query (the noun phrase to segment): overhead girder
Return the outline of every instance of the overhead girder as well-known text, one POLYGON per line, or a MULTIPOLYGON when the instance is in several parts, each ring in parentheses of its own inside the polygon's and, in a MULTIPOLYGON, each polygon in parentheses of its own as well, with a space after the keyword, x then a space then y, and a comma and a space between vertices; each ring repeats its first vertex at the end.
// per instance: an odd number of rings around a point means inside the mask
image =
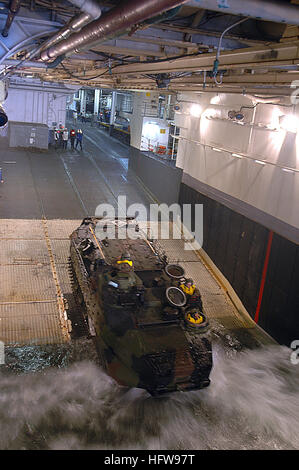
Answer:
MULTIPOLYGON (((183 72, 193 74, 197 72, 207 72, 212 71, 216 55, 215 52, 205 52, 209 46, 204 45, 198 50, 201 45, 196 42, 192 43, 181 41, 183 32, 162 30, 161 37, 155 36, 153 40, 151 35, 155 35, 156 28, 162 26, 157 24, 151 26, 143 31, 137 31, 136 36, 123 36, 109 42, 92 46, 93 53, 87 50, 84 55, 75 54, 63 62, 65 69, 61 67, 50 69, 40 62, 22 62, 20 69, 16 69, 16 73, 33 72, 46 79, 99 87, 117 87, 129 90, 142 87, 150 89, 158 89, 154 78, 149 79, 144 75, 153 74, 183 72), (108 63, 97 60, 99 56, 96 52, 104 53, 104 57, 114 54, 118 56, 127 55, 133 57, 141 57, 140 61, 124 65, 115 65, 111 68, 103 66, 108 63), (177 55, 190 54, 189 56, 175 59, 170 57, 172 51, 177 51, 177 55), (159 60, 152 60, 155 56, 159 60)), ((258 41, 254 46, 222 51, 220 55, 219 72, 227 72, 223 75, 221 87, 232 88, 241 90, 245 87, 262 87, 266 84, 283 89, 290 87, 291 82, 298 79, 296 69, 299 65, 299 40, 288 42, 262 44, 258 41), (295 69, 290 73, 277 71, 291 65, 295 69), (267 74, 259 73, 261 67, 270 70, 267 74), (243 69, 250 69, 253 73, 243 73, 243 69)), ((61 23, 26 17, 17 16, 11 27, 11 33, 8 38, 0 38, 0 64, 13 65, 21 62, 12 62, 10 57, 18 51, 35 44, 35 39, 50 36, 61 29, 61 23)), ((178 78, 171 76, 169 91, 184 89, 188 91, 217 88, 212 78, 204 74, 178 78)), ((0 27, 5 24, 5 15, 0 13, 0 27)), ((226 40, 239 40, 236 36, 226 40)), ((210 32, 206 34, 214 35, 216 33, 210 32)), ((225 48, 230 46, 226 43, 225 48)), ((254 40, 248 42, 252 44, 254 40)))
MULTIPOLYGON (((288 43, 263 45, 230 51, 225 51, 221 53, 219 68, 230 69, 232 66, 245 67, 249 64, 260 64, 266 62, 270 62, 273 66, 277 62, 283 60, 292 61, 299 66, 299 41, 288 43)), ((212 70, 215 58, 215 53, 205 53, 192 56, 175 59, 171 59, 163 62, 157 62, 138 63, 127 65, 122 65, 118 66, 113 69, 113 75, 123 74, 150 73, 159 73, 208 70, 212 70)))

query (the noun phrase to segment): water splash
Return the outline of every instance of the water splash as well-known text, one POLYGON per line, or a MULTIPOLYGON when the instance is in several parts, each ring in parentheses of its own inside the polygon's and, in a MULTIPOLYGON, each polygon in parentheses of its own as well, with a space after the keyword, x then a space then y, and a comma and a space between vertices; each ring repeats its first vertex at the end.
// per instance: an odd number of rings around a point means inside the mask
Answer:
POLYGON ((282 346, 271 346, 254 350, 237 352, 232 358, 227 356, 219 344, 214 349, 214 366, 211 376, 211 386, 201 391, 172 394, 169 398, 153 399, 144 391, 136 389, 127 390, 118 386, 91 360, 77 362, 77 354, 67 352, 68 361, 62 351, 59 358, 64 367, 31 372, 14 374, 2 372, 0 378, 0 449, 7 449, 171 449, 181 450, 190 449, 299 449, 299 439, 297 429, 299 406, 299 367, 290 363, 290 349, 282 346))

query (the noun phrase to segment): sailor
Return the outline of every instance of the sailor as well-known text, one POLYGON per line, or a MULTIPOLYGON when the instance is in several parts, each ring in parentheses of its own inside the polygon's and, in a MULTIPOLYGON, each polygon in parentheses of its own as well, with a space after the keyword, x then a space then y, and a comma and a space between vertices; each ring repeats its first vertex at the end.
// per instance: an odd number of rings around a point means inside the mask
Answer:
POLYGON ((75 129, 72 128, 70 131, 70 137, 71 145, 71 149, 74 150, 74 145, 76 136, 76 132, 75 129))
POLYGON ((88 239, 85 239, 81 242, 79 247, 83 258, 84 258, 84 263, 86 268, 90 275, 90 271, 94 271, 95 265, 95 258, 94 253, 95 247, 93 241, 87 238, 88 239))
POLYGON ((54 133, 55 148, 56 150, 59 144, 60 135, 59 134, 59 129, 55 128, 54 133))
POLYGON ((82 146, 83 134, 82 129, 78 129, 76 135, 76 142, 75 146, 76 150, 79 144, 80 145, 80 149, 82 150, 82 146))
POLYGON ((125 272, 128 272, 133 270, 133 261, 131 260, 131 256, 129 252, 128 251, 124 251, 126 252, 123 252, 120 258, 120 259, 117 260, 116 263, 118 270, 125 272))
POLYGON ((144 289, 142 281, 134 272, 133 263, 130 253, 126 251, 122 253, 121 257, 116 260, 115 267, 116 268, 109 285, 112 286, 111 281, 117 283, 117 287, 119 288, 119 299, 120 304, 135 303, 144 304, 144 289))
POLYGON ((199 324, 203 323, 204 319, 204 318, 195 308, 194 310, 190 310, 187 314, 187 319, 190 323, 195 324, 199 324))
POLYGON ((67 145, 69 137, 69 134, 67 129, 66 127, 63 131, 62 135, 63 145, 63 149, 67 149, 67 145))
POLYGON ((193 279, 188 278, 190 279, 185 279, 185 281, 180 285, 180 289, 185 293, 187 300, 187 304, 198 305, 199 309, 202 310, 202 304, 201 295, 199 290, 195 285, 193 279))
POLYGON ((192 279, 187 279, 180 285, 180 289, 186 294, 189 295, 193 295, 195 291, 196 287, 194 284, 192 279))

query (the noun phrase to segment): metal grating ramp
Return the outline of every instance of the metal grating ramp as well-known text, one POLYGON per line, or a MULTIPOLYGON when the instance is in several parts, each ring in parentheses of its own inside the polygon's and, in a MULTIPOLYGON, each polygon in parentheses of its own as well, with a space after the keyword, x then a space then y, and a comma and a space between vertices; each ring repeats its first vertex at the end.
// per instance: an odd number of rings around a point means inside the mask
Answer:
POLYGON ((49 220, 47 221, 48 233, 49 237, 51 240, 56 239, 65 240, 69 240, 69 235, 82 223, 82 219, 72 220, 60 220, 55 219, 57 220, 49 220))
POLYGON ((0 322, 1 340, 7 345, 20 345, 29 344, 36 345, 56 343, 64 343, 61 331, 57 309, 56 301, 46 302, 41 302, 34 303, 24 303, 0 304, 0 322))
MULTIPOLYGON (((63 310, 63 298, 73 304, 71 284, 68 269, 69 245, 69 235, 81 224, 81 220, 2 220, 0 224, 0 339, 7 345, 40 344, 56 344, 65 342, 70 340, 68 328, 69 324, 63 310)), ((202 261, 196 251, 183 249, 185 244, 183 240, 171 240, 160 239, 159 243, 167 255, 170 262, 181 264, 185 270, 186 276, 192 278, 201 291, 205 310, 209 318, 214 320, 224 327, 234 329, 254 328, 251 318, 241 315, 211 271, 202 261)), ((140 223, 140 228, 146 231, 147 223, 140 223)))
MULTIPOLYGON (((60 293, 59 282, 55 277, 56 264, 46 226, 47 221, 35 220, 1 220, 0 224, 0 340, 7 345, 22 345, 27 344, 34 345, 62 343, 69 340, 67 320, 65 316, 60 293)), ((57 259, 62 258, 61 248, 57 247, 57 259)))
POLYGON ((47 300, 55 300, 55 286, 51 277, 51 272, 50 267, 46 265, 37 267, 24 264, 15 266, 11 265, 0 266, 0 279, 1 285, 0 302, 38 301, 47 300))

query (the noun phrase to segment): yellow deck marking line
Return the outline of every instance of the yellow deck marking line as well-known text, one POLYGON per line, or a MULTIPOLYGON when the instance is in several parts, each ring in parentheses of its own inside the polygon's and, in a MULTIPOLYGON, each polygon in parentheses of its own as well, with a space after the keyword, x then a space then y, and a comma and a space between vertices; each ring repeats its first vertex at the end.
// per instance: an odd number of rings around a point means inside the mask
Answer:
POLYGON ((0 302, 0 305, 20 304, 24 304, 41 303, 50 303, 57 302, 57 300, 55 299, 51 300, 30 300, 18 301, 14 301, 0 302))
POLYGON ((49 236, 48 231, 47 222, 44 216, 42 220, 43 229, 48 251, 50 261, 50 265, 55 285, 58 309, 59 313, 59 317, 63 335, 66 341, 70 341, 70 338, 68 320, 66 314, 66 309, 64 301, 57 274, 56 267, 53 254, 49 236))

